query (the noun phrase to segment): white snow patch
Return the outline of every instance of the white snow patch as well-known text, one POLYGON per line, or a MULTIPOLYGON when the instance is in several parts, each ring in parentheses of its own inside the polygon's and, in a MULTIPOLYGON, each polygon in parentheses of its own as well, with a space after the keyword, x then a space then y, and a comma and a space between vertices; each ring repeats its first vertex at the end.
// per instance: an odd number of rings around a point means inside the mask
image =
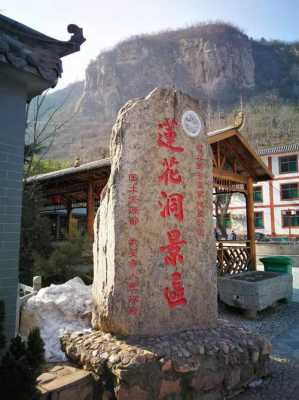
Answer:
POLYGON ((61 351, 59 338, 63 333, 86 330, 91 328, 90 319, 92 307, 91 285, 86 285, 78 276, 62 284, 58 285, 52 284, 48 287, 42 289, 34 296, 27 301, 22 311, 22 320, 26 321, 24 324, 28 333, 28 328, 32 329, 35 325, 40 328, 41 335, 45 343, 45 356, 48 361, 63 361, 66 359, 65 354, 61 351), (34 325, 29 328, 28 325, 34 325))

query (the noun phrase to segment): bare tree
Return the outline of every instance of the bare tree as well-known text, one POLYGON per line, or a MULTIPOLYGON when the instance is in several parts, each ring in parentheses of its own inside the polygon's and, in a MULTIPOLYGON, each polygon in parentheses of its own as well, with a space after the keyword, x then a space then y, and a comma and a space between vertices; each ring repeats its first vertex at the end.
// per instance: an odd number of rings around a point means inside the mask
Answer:
POLYGON ((48 105, 47 102, 48 91, 44 92, 43 94, 32 99, 26 109, 26 124, 25 147, 25 155, 24 155, 26 167, 25 174, 27 176, 31 175, 33 171, 35 161, 38 162, 44 158, 50 149, 57 135, 74 117, 75 113, 71 113, 65 118, 62 112, 67 101, 70 96, 72 91, 70 90, 61 103, 57 105, 48 105))
POLYGON ((222 237, 227 238, 226 225, 226 218, 228 214, 228 210, 230 203, 232 195, 232 193, 221 193, 219 194, 215 194, 214 203, 215 210, 216 224, 217 228, 220 230, 221 234, 222 237))

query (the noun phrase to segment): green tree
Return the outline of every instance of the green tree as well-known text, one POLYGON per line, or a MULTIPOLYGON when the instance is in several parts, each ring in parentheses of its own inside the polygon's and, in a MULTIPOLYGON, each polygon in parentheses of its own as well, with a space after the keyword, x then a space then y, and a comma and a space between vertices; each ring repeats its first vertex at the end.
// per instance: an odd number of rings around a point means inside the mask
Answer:
POLYGON ((53 250, 51 242, 51 227, 49 219, 43 214, 41 212, 45 204, 41 193, 38 187, 25 187, 23 195, 22 216, 21 239, 20 264, 20 281, 29 285, 32 283, 34 258, 36 253, 43 257, 48 258, 53 250))
POLYGON ((38 328, 29 334, 28 342, 23 341, 20 336, 12 339, 8 350, 1 360, 0 371, 0 399, 26 400, 34 400, 39 398, 39 394, 36 388, 36 380, 41 370, 41 366, 44 361, 44 352, 43 343, 38 328))
POLYGON ((82 237, 78 232, 70 236, 62 243, 54 249, 50 256, 46 257, 36 253, 34 257, 34 273, 42 276, 44 285, 48 285, 52 283, 60 284, 76 276, 80 276, 86 283, 91 284, 91 276, 87 273, 81 272, 79 268, 75 268, 82 263, 82 258, 87 249, 91 246, 89 238, 86 236, 82 237))
POLYGON ((35 328, 29 333, 27 343, 27 358, 29 363, 35 372, 35 373, 39 373, 41 365, 45 362, 45 358, 44 356, 45 354, 44 343, 40 335, 40 331, 39 328, 35 328))

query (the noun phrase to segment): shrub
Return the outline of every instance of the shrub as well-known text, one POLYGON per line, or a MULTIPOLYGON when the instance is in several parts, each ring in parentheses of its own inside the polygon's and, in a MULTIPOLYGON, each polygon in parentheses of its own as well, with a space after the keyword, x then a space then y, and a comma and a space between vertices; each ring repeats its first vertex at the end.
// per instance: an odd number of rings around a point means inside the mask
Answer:
POLYGON ((36 380, 40 372, 41 366, 44 361, 44 349, 42 339, 41 340, 39 329, 34 329, 29 335, 27 344, 19 335, 16 338, 12 339, 8 350, 1 360, 0 371, 0 399, 27 400, 34 400, 39 398, 39 394, 36 388, 36 380))
POLYGON ((90 283, 90 279, 86 273, 82 273, 76 266, 80 264, 85 251, 90 247, 90 242, 87 236, 82 237, 79 233, 74 234, 70 237, 68 237, 68 240, 59 244, 55 250, 51 253, 49 257, 45 257, 37 253, 34 254, 34 265, 33 269, 35 274, 42 276, 43 284, 46 286, 52 283, 57 284, 63 283, 76 276, 80 276, 86 283, 90 283))
POLYGON ((45 362, 44 353, 45 355, 44 343, 40 335, 40 331, 39 328, 35 328, 29 333, 27 343, 27 358, 29 363, 36 373, 39 373, 41 365, 45 362))
POLYGON ((40 213, 44 206, 44 200, 41 193, 38 188, 34 187, 29 189, 25 188, 23 195, 22 222, 21 235, 20 267, 20 281, 31 286, 33 275, 32 267, 34 262, 34 254, 38 254, 43 257, 48 258, 52 251, 51 238, 51 229, 49 221, 47 217, 40 213))

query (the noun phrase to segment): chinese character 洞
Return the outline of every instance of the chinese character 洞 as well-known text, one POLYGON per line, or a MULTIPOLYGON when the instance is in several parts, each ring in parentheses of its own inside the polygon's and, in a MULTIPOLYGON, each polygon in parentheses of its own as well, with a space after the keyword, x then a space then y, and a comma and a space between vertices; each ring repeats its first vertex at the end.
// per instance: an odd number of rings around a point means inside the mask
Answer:
POLYGON ((168 183, 180 184, 182 181, 182 179, 177 170, 175 167, 179 163, 175 157, 172 157, 168 159, 166 157, 162 162, 163 167, 164 165, 164 170, 160 176, 159 177, 159 181, 164 184, 168 185, 168 183))
POLYGON ((163 292, 164 296, 167 301, 168 305, 170 308, 174 308, 178 306, 179 305, 183 305, 187 304, 187 301, 184 295, 184 288, 182 284, 182 280, 181 273, 175 271, 172 275, 172 289, 166 288, 164 288, 163 292))
POLYGON ((167 194, 167 193, 163 191, 160 193, 161 197, 165 199, 165 203, 163 205, 160 201, 159 203, 162 208, 164 208, 160 211, 160 215, 165 218, 165 217, 169 217, 172 213, 176 219, 180 221, 184 219, 183 207, 183 203, 184 197, 182 194, 178 193, 167 194))
POLYGON ((172 152, 183 152, 184 148, 179 146, 175 146, 176 134, 175 130, 174 130, 177 125, 177 124, 176 120, 172 119, 165 119, 165 120, 159 123, 158 125, 159 131, 158 130, 157 144, 161 147, 163 147, 172 152))
POLYGON ((187 243, 185 240, 180 240, 180 236, 181 234, 179 230, 178 229, 174 229, 172 230, 167 232, 167 233, 169 244, 165 246, 161 246, 160 249, 160 253, 167 253, 167 254, 164 258, 164 263, 165 265, 169 265, 176 266, 178 260, 182 265, 184 261, 184 256, 180 253, 181 249, 181 247, 187 243))

